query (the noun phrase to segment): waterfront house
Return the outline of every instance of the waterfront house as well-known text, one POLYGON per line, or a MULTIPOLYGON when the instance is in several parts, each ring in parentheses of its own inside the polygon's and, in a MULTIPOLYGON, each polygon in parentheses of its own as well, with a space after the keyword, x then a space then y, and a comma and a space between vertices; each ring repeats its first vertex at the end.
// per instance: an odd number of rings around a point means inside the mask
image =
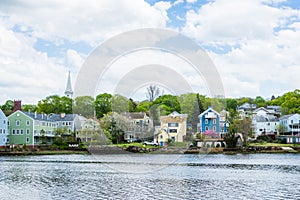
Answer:
POLYGON ((286 140, 287 143, 300 143, 300 114, 288 114, 290 115, 285 115, 279 118, 280 122, 280 123, 284 128, 284 130, 282 130, 281 129, 279 138, 286 140))
POLYGON ((154 128, 153 125, 153 121, 146 113, 142 112, 134 112, 128 113, 130 112, 125 112, 121 114, 128 119, 130 123, 127 130, 125 130, 124 139, 125 141, 130 142, 131 142, 139 140, 143 140, 154 137, 153 136, 153 132, 154 128))
POLYGON ((242 105, 237 107, 237 111, 240 115, 241 118, 247 117, 252 115, 252 112, 257 108, 256 104, 245 103, 243 104, 242 105))
POLYGON ((8 121, 7 118, 1 109, 0 110, 0 148, 2 148, 6 146, 7 142, 8 127, 7 126, 8 121))
POLYGON ((276 115, 278 114, 272 109, 268 109, 261 107, 256 109, 255 109, 252 114, 252 117, 253 131, 255 134, 255 136, 266 135, 273 135, 275 139, 275 135, 276 135, 278 130, 277 129, 279 125, 279 120, 276 115))
POLYGON ((157 133, 155 140, 156 141, 158 142, 160 146, 164 146, 167 141, 168 143, 168 139, 170 139, 174 142, 182 142, 185 140, 187 123, 187 119, 188 115, 186 114, 179 114, 178 112, 174 111, 174 112, 166 116, 161 116, 160 119, 160 129, 157 133))
POLYGON ((199 132, 203 135, 205 135, 214 138, 219 138, 221 137, 220 132, 221 131, 220 124, 220 114, 211 107, 210 107, 198 116, 199 117, 198 132, 199 132))

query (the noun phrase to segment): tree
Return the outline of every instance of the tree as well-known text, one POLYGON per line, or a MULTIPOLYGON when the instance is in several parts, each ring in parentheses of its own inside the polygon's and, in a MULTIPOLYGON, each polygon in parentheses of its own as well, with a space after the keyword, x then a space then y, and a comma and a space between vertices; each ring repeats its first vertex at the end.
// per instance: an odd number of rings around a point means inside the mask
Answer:
POLYGON ((149 111, 150 107, 150 102, 146 100, 147 101, 143 101, 139 103, 138 104, 136 108, 136 111, 139 112, 145 112, 149 111))
POLYGON ((245 118, 241 119, 235 119, 232 125, 231 129, 233 133, 241 133, 243 137, 244 146, 248 145, 247 144, 248 137, 252 135, 252 122, 251 118, 245 118))
POLYGON ((26 104, 24 105, 22 105, 22 110, 26 112, 33 112, 37 111, 38 107, 36 105, 26 104))
POLYGON ((177 96, 175 96, 168 94, 169 95, 164 95, 158 98, 154 101, 153 101, 151 106, 155 105, 155 104, 159 105, 159 111, 161 115, 167 115, 175 111, 179 112, 180 114, 181 110, 181 109, 179 101, 177 96))
POLYGON ((49 96, 42 100, 38 102, 37 111, 37 112, 42 113, 51 114, 49 113, 54 113, 58 114, 62 113, 71 114, 72 112, 72 106, 73 100, 70 98, 63 96, 65 97, 61 97, 57 95, 51 95, 53 96, 49 96))
POLYGON ((101 118, 106 114, 112 111, 111 105, 112 103, 112 95, 110 94, 105 93, 103 94, 99 94, 96 98, 95 102, 95 106, 96 114, 97 118, 101 118))
POLYGON ((255 103, 257 106, 258 107, 266 107, 267 105, 266 101, 260 96, 257 96, 255 99, 255 103))
POLYGON ((125 112, 129 112, 129 104, 133 103, 130 100, 123 96, 118 94, 117 94, 113 96, 112 101, 111 108, 112 106, 112 111, 115 112, 120 113, 125 112))
POLYGON ((281 96, 274 99, 269 103, 272 105, 274 105, 281 106, 281 110, 282 114, 290 114, 299 113, 300 115, 300 90, 298 89, 291 92, 288 92, 281 96))
POLYGON ((276 127, 280 135, 281 134, 282 134, 286 132, 287 131, 287 127, 283 124, 281 123, 276 127))
POLYGON ((88 118, 92 117, 94 116, 95 108, 95 102, 93 97, 87 96, 79 96, 75 98, 73 109, 73 113, 82 115, 88 118))
POLYGON ((155 100, 155 99, 163 94, 163 90, 162 92, 161 89, 155 85, 150 85, 147 89, 146 96, 150 103, 151 102, 155 100))
POLYGON ((131 124, 129 120, 125 117, 115 112, 110 112, 112 113, 105 114, 100 121, 101 126, 108 135, 108 138, 112 138, 111 139, 114 144, 119 143, 124 141, 124 135, 125 131, 129 129, 129 127, 131 124))
POLYGON ((4 105, 3 104, 1 108, 2 110, 5 114, 6 116, 10 115, 13 111, 14 107, 14 102, 11 100, 7 100, 4 105))

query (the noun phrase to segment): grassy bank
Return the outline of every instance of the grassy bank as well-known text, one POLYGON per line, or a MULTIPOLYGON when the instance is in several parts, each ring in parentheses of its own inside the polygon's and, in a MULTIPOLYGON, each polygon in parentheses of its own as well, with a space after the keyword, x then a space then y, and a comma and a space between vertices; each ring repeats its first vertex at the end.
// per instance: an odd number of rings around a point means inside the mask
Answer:
POLYGON ((252 147, 256 146, 261 147, 292 147, 297 146, 295 147, 300 147, 300 144, 287 144, 273 143, 269 143, 266 142, 262 143, 249 143, 249 146, 252 147))

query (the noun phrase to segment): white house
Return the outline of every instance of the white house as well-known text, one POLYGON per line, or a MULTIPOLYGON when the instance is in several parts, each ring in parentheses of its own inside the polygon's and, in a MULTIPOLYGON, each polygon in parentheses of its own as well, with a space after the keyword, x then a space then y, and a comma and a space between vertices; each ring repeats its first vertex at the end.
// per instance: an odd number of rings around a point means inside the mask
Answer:
POLYGON ((8 122, 7 118, 1 109, 0 110, 0 147, 5 147, 7 142, 9 141, 7 141, 8 127, 8 122))
POLYGON ((298 114, 291 114, 289 115, 285 115, 279 118, 280 122, 280 123, 284 125, 285 127, 285 134, 290 135, 299 135, 300 131, 300 115, 298 114))
POLYGON ((263 134, 268 135, 272 135, 277 134, 277 129, 279 125, 279 120, 275 115, 276 113, 271 110, 266 109, 266 108, 261 107, 256 109, 252 112, 252 118, 253 130, 256 136, 259 136, 263 134))

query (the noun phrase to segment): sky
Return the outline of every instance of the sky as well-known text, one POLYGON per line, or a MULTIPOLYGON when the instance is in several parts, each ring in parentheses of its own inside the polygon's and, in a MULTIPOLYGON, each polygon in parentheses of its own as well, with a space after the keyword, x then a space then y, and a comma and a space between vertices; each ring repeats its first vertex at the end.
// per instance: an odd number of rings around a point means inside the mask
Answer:
MULTIPOLYGON (((175 0, 168 1, 146 0, 91 0, 87 1, 79 0, 46 0, 42 1, 8 0, 1 0, 0 5, 0 104, 4 104, 7 99, 21 99, 23 103, 34 104, 47 96, 55 94, 63 95, 66 85, 68 71, 70 71, 73 85, 85 61, 97 47, 112 37, 125 32, 143 28, 157 28, 176 31, 190 38, 202 48, 209 56, 217 69, 222 81, 226 97, 252 97, 261 96, 268 99, 273 95, 278 96, 290 91, 300 88, 300 2, 296 0, 175 0)), ((130 55, 121 57, 112 64, 99 84, 97 92, 113 92, 115 85, 133 65, 152 64, 148 62, 144 63, 142 58, 152 57, 158 63, 165 65, 177 65, 179 72, 192 85, 193 91, 208 95, 201 77, 189 76, 189 67, 175 56, 147 51, 149 52, 134 52, 130 55)), ((132 95, 139 99, 143 98, 146 85, 141 85, 138 92, 132 95)))

